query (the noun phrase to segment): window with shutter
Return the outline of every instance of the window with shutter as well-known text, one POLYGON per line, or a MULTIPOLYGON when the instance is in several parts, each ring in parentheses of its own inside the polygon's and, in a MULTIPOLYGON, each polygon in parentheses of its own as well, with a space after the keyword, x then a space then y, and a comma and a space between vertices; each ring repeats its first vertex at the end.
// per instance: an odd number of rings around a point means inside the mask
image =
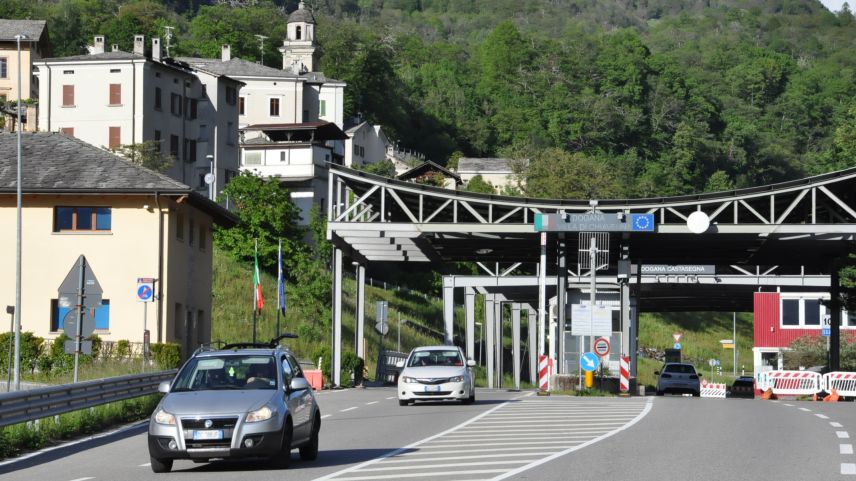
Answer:
POLYGON ((112 151, 118 149, 121 145, 121 127, 109 127, 109 147, 112 151))
POLYGON ((72 127, 65 127, 60 129, 61 132, 66 135, 74 137, 74 128, 72 127))
POLYGON ((121 84, 109 84, 109 104, 115 106, 121 105, 122 101, 121 100, 121 84))
POLYGON ((70 107, 74 106, 74 85, 63 85, 63 107, 70 107))

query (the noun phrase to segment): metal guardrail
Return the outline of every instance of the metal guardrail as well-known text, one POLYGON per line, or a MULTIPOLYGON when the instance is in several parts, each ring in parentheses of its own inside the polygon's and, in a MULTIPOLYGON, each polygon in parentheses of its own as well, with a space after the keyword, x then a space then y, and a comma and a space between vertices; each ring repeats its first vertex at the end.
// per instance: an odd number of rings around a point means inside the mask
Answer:
POLYGON ((172 379, 178 370, 171 370, 148 373, 129 375, 75 383, 0 394, 0 427, 34 420, 88 408, 103 404, 156 393, 159 382, 172 379))

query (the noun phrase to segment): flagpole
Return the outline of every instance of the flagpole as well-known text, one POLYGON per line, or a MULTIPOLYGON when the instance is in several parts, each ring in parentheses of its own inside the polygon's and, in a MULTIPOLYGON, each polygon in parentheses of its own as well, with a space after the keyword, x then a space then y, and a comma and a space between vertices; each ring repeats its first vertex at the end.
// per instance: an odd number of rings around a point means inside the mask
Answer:
POLYGON ((275 337, 278 337, 281 333, 280 321, 280 317, 282 309, 282 286, 283 280, 282 263, 281 240, 280 238, 278 248, 278 276, 277 295, 278 293, 277 311, 276 330, 275 337))
POLYGON ((258 275, 257 247, 258 245, 257 238, 255 240, 254 272, 253 279, 254 277, 253 288, 253 331, 252 342, 256 343, 257 338, 256 334, 257 318, 258 296, 258 288, 256 276, 258 275))

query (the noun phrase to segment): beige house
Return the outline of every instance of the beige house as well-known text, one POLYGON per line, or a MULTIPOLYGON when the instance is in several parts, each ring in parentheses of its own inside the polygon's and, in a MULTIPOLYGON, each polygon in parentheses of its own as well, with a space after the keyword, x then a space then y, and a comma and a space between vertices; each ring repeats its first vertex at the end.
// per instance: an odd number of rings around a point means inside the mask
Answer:
MULTIPOLYGON (((18 51, 17 35, 23 35, 27 38, 21 39, 21 101, 37 99, 39 94, 38 84, 35 80, 33 74, 33 62, 49 54, 49 45, 46 24, 45 20, 18 20, 0 19, 0 109, 3 113, 7 130, 12 130, 16 121, 16 109, 4 109, 6 102, 16 102, 18 97, 18 51)), ((21 113, 27 117, 24 126, 24 131, 35 131, 37 123, 36 105, 28 103, 26 109, 21 113)))
POLYGON ((458 165, 456 171, 460 176, 462 181, 466 184, 474 177, 480 176, 486 181, 493 185, 497 192, 501 192, 507 186, 516 186, 518 182, 516 178, 522 170, 525 170, 528 165, 528 161, 524 160, 516 160, 501 158, 473 158, 463 157, 458 160, 458 165), (518 172, 515 171, 517 167, 518 172))
MULTIPOLYGON (((51 339, 63 332, 63 308, 57 304, 58 288, 80 255, 84 256, 103 289, 102 304, 95 312, 95 332, 105 341, 127 340, 142 343, 145 323, 152 342, 175 342, 181 344, 186 357, 198 344, 210 341, 212 298, 212 228, 214 224, 230 226, 237 222, 233 215, 187 186, 161 174, 145 169, 109 152, 60 133, 43 132, 23 134, 23 154, 22 305, 20 314, 23 330, 51 339), (154 301, 147 304, 147 317, 144 321, 144 304, 137 299, 138 278, 155 278, 154 301)), ((15 250, 17 153, 14 133, 0 133, 0 221, 7 235, 0 236, 0 305, 15 305, 15 250)))

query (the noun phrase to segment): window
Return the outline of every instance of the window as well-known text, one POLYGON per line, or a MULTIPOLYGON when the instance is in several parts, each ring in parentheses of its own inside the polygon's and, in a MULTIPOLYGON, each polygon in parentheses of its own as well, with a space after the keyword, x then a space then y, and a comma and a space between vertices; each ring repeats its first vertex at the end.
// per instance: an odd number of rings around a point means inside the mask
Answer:
POLYGON ((171 112, 173 115, 180 116, 182 115, 182 98, 180 94, 171 93, 171 112))
POLYGON ((799 307, 800 301, 797 299, 782 299, 782 324, 785 326, 798 326, 799 324, 800 311, 799 307))
POLYGON ((280 102, 278 98, 270 98, 269 101, 269 116, 275 117, 280 115, 280 102))
POLYGON ((196 229, 194 218, 190 216, 189 220, 188 237, 188 243, 189 247, 194 245, 195 237, 195 227, 196 229))
POLYGON ((237 100, 237 88, 228 86, 225 89, 225 95, 227 104, 231 105, 235 105, 237 100))
POLYGON ((820 319, 821 305, 819 299, 804 299, 804 324, 814 326, 820 326, 820 319))
POLYGON ((199 228, 199 243, 198 241, 200 251, 205 251, 207 248, 207 230, 204 225, 200 225, 199 228))
POLYGON ((280 161, 283 162, 287 162, 288 158, 288 151, 281 151, 280 154, 280 161))
POLYGON ((320 100, 320 104, 319 113, 320 116, 326 116, 326 100, 320 100))
POLYGON ((121 145, 121 127, 109 127, 108 137, 109 135, 108 144, 110 150, 114 150, 118 149, 121 145))
POLYGON ((183 338, 183 334, 185 323, 185 319, 182 318, 184 312, 182 303, 175 303, 174 310, 174 338, 179 340, 183 338))
POLYGON ((186 101, 186 106, 185 110, 187 119, 192 120, 197 118, 197 111, 198 103, 197 99, 192 99, 188 98, 186 101))
POLYGON ((0 78, 8 78, 8 59, 5 57, 0 57, 0 78))
POLYGON ((63 74, 72 75, 75 73, 74 70, 65 70, 64 69, 63 74))
POLYGON ((162 150, 161 142, 162 138, 162 134, 160 130, 154 130, 154 138, 153 140, 158 143, 157 149, 158 147, 158 152, 161 152, 162 150))
POLYGON ((197 143, 195 140, 185 139, 184 143, 183 158, 185 162, 195 162, 197 157, 197 143))
POLYGON ((227 122, 226 139, 226 144, 231 146, 235 145, 235 140, 237 136, 237 132, 235 130, 233 122, 227 122))
MULTIPOLYGON (((830 314, 828 308, 823 304, 827 298, 819 298, 813 295, 787 294, 783 294, 780 305, 781 313, 781 327, 813 329, 818 329, 829 326, 824 321, 830 314)), ((841 325, 850 327, 846 324, 847 317, 847 313, 842 310, 842 320, 841 325)))
MULTIPOLYGON (((64 329, 64 322, 67 316, 71 311, 71 306, 60 307, 57 298, 50 301, 51 314, 50 327, 51 332, 56 332, 64 329)), ((96 308, 94 313, 95 317, 95 329, 100 330, 109 330, 110 312, 110 299, 103 299, 100 306, 96 308)), ((71 336, 77 333, 66 333, 71 336)), ((85 315, 89 314, 88 309, 85 315)))
POLYGON ((244 158, 244 165, 261 165, 262 161, 262 152, 246 152, 244 158))
POLYGON ((109 84, 109 105, 116 106, 121 105, 121 84, 109 84))
POLYGON ((54 232, 77 231, 110 231, 112 222, 111 217, 111 207, 55 207, 54 212, 54 232))
POLYGON ((170 135, 170 155, 174 157, 174 158, 178 158, 179 152, 179 137, 176 135, 170 135))
POLYGON ((245 115, 245 97, 241 96, 243 97, 239 97, 238 101, 238 105, 239 115, 245 115))
POLYGON ((180 213, 176 213, 176 238, 180 241, 184 239, 184 216, 180 213))
POLYGON ((121 73, 121 69, 110 69, 110 73, 121 73))
POLYGON ((62 106, 67 107, 73 107, 75 99, 74 90, 74 85, 63 85, 63 102, 62 106))
POLYGON ((60 131, 64 134, 68 136, 74 136, 74 128, 72 127, 65 127, 60 129, 60 131))
POLYGON ((155 88, 154 99, 154 109, 159 111, 162 110, 162 90, 159 86, 155 88))
POLYGON ((359 155, 362 157, 366 156, 365 155, 365 151, 363 146, 360 146, 359 149, 359 155))

